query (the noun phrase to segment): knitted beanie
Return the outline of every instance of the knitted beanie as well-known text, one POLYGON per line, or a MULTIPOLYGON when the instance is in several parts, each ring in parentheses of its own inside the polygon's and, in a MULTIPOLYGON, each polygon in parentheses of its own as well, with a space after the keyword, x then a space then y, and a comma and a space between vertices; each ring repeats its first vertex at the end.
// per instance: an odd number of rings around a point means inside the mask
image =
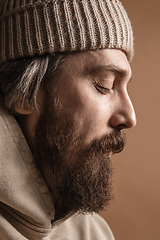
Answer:
POLYGON ((20 57, 31 56, 38 54, 71 51, 108 48, 111 49, 120 49, 126 52, 129 62, 132 58, 134 53, 133 46, 133 35, 131 25, 126 12, 119 0, 0 0, 0 64, 7 61, 16 59, 20 57))

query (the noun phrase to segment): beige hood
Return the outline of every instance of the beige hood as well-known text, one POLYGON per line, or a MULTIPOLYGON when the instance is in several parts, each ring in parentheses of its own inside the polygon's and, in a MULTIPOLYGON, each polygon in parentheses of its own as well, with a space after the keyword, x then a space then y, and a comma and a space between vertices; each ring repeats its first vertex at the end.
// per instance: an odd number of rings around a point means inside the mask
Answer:
POLYGON ((32 154, 22 133, 15 119, 9 111, 4 106, 2 97, 0 95, 0 239, 5 240, 54 240, 114 240, 112 233, 106 222, 97 214, 89 215, 83 215, 75 214, 71 216, 66 216, 66 218, 58 221, 54 221, 55 215, 54 206, 54 202, 46 184, 35 165, 32 154))
MULTIPOLYGON (((43 237, 51 228, 51 223, 54 219, 54 202, 44 181, 37 169, 34 163, 32 154, 21 131, 20 130, 18 125, 11 113, 6 110, 3 104, 2 98, 0 98, 0 201, 3 203, 0 203, 0 208, 5 212, 6 218, 8 213, 9 222, 13 220, 13 226, 18 226, 18 230, 23 233, 27 229, 28 233, 30 228, 33 234, 35 230, 35 237, 37 232, 41 232, 43 237)), ((4 222, 7 232, 7 222, 4 222)), ((41 239, 39 235, 37 239, 41 239)))

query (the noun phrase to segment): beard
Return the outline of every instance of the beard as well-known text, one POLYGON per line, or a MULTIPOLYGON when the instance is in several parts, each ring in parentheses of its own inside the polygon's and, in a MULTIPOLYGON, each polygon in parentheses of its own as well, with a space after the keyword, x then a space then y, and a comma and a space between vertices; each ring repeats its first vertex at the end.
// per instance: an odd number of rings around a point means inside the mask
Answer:
POLYGON ((36 163, 40 170, 47 184, 54 199, 59 202, 61 207, 67 211, 86 213, 98 212, 104 209, 104 207, 108 206, 113 198, 112 191, 112 182, 113 166, 110 153, 117 153, 123 150, 125 139, 125 134, 119 131, 115 131, 111 134, 105 135, 98 139, 93 140, 90 144, 86 145, 84 142, 85 137, 85 133, 79 133, 76 129, 74 117, 70 116, 61 106, 61 105, 57 99, 48 98, 45 104, 44 112, 41 115, 35 129, 35 136, 34 155, 36 163))

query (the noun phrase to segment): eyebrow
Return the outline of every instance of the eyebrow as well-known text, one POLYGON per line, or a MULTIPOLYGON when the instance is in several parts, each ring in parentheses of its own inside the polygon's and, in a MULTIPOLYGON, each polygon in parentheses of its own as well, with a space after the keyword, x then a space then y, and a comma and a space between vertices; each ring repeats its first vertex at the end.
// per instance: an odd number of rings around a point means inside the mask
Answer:
MULTIPOLYGON (((109 71, 117 73, 120 77, 125 78, 127 75, 127 70, 119 67, 120 66, 114 65, 110 64, 112 65, 100 65, 88 68, 87 68, 85 72, 88 74, 94 74, 100 72, 105 72, 103 71, 107 72, 109 71)), ((129 81, 129 83, 132 79, 132 75, 129 81)))

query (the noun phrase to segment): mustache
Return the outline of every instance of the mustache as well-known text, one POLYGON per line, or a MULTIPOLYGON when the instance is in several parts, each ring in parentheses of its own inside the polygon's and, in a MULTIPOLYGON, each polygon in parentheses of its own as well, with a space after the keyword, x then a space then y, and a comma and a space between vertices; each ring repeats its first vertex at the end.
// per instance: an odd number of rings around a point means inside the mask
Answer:
POLYGON ((113 155, 114 154, 121 152, 124 148, 126 141, 126 134, 124 132, 118 131, 114 131, 113 133, 105 135, 100 139, 97 139, 92 142, 90 148, 91 149, 97 150, 97 152, 101 152, 103 154, 109 154, 111 151, 113 155))

